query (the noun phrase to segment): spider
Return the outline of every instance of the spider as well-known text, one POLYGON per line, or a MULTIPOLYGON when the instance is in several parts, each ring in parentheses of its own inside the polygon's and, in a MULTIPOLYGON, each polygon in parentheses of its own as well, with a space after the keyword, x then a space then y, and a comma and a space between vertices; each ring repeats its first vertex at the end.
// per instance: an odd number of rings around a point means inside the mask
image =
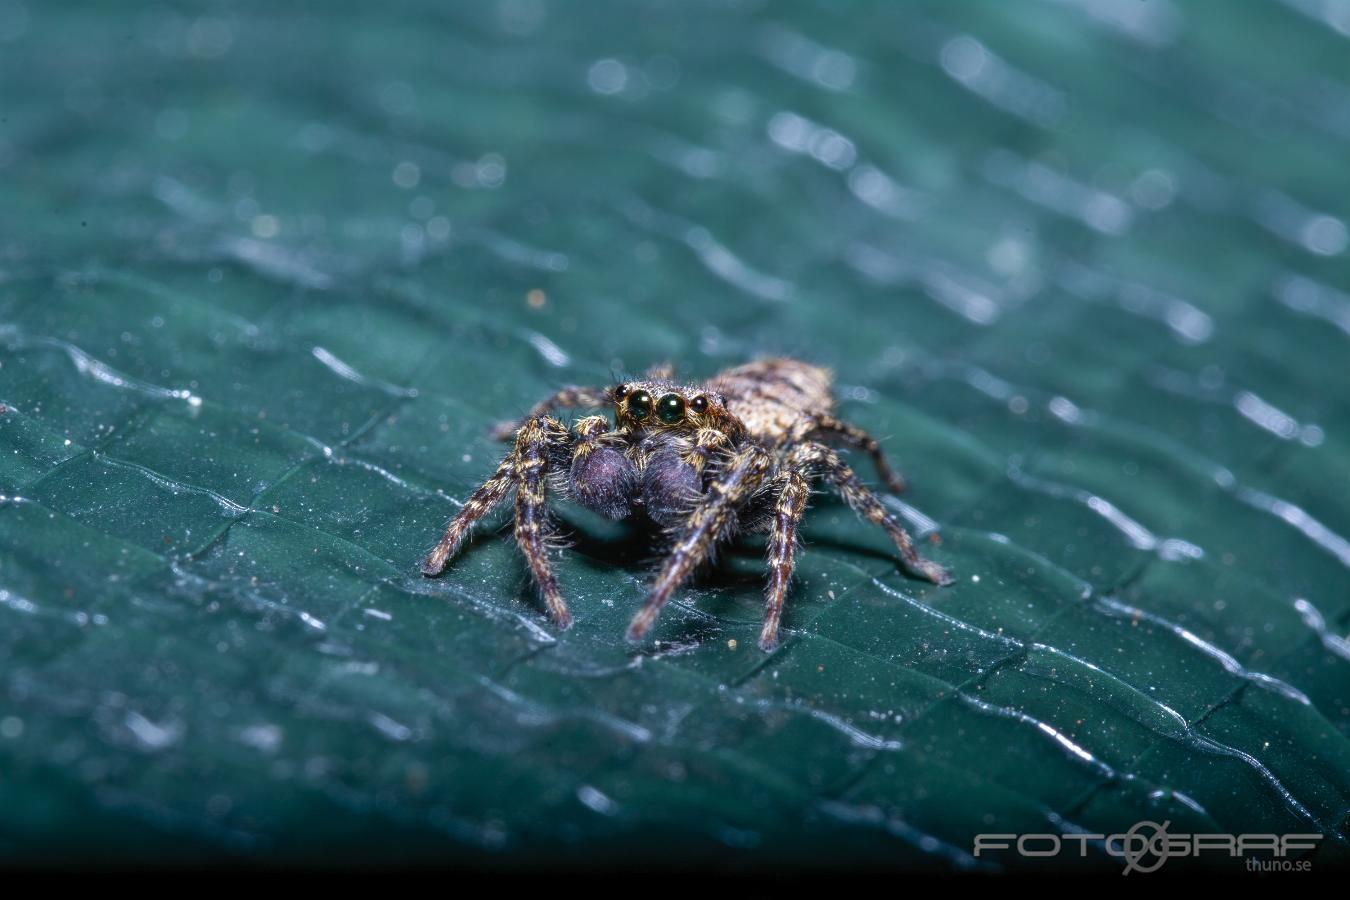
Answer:
POLYGON ((828 443, 836 442, 867 452, 888 489, 898 493, 906 487, 870 434, 833 416, 830 371, 792 359, 771 357, 728 369, 702 384, 676 384, 669 366, 653 368, 645 377, 606 388, 566 387, 532 408, 522 421, 499 423, 493 436, 515 444, 491 476, 470 496, 422 565, 423 575, 437 576, 463 543, 473 525, 515 492, 514 534, 555 625, 566 630, 573 620, 547 556, 550 533, 545 503, 550 489, 614 520, 641 515, 666 531, 671 545, 644 603, 626 631, 629 642, 642 640, 676 589, 726 540, 739 530, 767 530, 769 575, 759 647, 767 652, 777 646, 784 602, 795 563, 797 532, 814 480, 822 477, 865 519, 886 529, 908 571, 941 586, 952 583, 950 572, 916 552, 911 537, 828 443), (548 413, 558 408, 599 408, 613 404, 615 426, 602 416, 583 416, 570 429, 548 413))

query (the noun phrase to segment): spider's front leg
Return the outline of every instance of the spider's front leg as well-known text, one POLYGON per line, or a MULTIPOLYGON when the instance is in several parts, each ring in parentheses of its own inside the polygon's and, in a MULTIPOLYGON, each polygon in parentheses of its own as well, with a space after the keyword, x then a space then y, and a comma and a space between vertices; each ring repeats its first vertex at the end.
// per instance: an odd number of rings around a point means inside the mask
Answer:
POLYGON ((462 543, 474 524, 500 503, 515 488, 514 534, 551 616, 560 630, 570 627, 572 619, 547 558, 547 521, 546 496, 548 477, 552 460, 570 451, 572 440, 565 427, 555 419, 541 416, 527 421, 518 431, 514 448, 499 466, 497 472, 473 494, 447 528, 445 535, 423 564, 422 572, 429 576, 439 574, 462 543))
POLYGON ((441 540, 425 559, 421 568, 423 574, 430 577, 440 574, 457 551, 476 523, 491 512, 505 498, 516 483, 518 453, 515 449, 502 460, 494 474, 486 481, 465 501, 457 515, 451 520, 441 540))
POLYGON ((534 419, 547 416, 556 409, 567 408, 598 408, 610 405, 612 401, 608 388, 570 385, 563 388, 544 400, 538 403, 521 419, 500 421, 493 426, 491 434, 495 440, 503 441, 510 440, 524 424, 534 419))
POLYGON ((709 555, 719 539, 729 534, 741 508, 762 484, 770 468, 771 458, 767 451, 756 445, 750 445, 732 455, 687 518, 685 526, 668 556, 643 606, 630 623, 626 636, 629 641, 638 641, 651 629, 661 609, 675 591, 709 555))
POLYGON ((860 483, 850 467, 842 461, 834 450, 818 443, 810 442, 796 447, 788 456, 787 465, 791 468, 820 475, 826 479, 855 511, 869 521, 884 528, 892 539, 906 567, 912 572, 938 585, 949 585, 954 578, 944 567, 921 556, 914 547, 912 539, 906 530, 884 507, 874 493, 860 483))

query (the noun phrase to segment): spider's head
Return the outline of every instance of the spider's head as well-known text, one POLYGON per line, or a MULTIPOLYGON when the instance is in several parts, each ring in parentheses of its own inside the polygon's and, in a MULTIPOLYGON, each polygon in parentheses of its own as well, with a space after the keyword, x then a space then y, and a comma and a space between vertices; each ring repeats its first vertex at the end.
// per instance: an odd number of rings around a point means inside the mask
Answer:
POLYGON ((616 424, 635 428, 686 431, 695 431, 701 428, 714 428, 727 431, 729 421, 736 421, 726 409, 724 399, 720 394, 695 387, 683 387, 666 382, 654 381, 633 381, 619 384, 609 390, 615 406, 616 424))

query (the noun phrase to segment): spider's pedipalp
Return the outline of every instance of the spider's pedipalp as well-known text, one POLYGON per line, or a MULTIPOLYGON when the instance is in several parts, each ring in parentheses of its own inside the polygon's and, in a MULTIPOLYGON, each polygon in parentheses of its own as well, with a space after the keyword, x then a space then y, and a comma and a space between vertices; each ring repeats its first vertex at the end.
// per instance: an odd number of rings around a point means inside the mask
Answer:
POLYGON ((732 448, 731 439, 723 432, 710 428, 701 428, 696 432, 693 444, 686 450, 681 453, 681 459, 702 476, 709 463, 715 456, 729 452, 732 448))
POLYGON ((740 508, 762 484, 771 466, 772 458, 766 450, 751 443, 731 458, 717 480, 713 481, 686 521, 686 525, 671 550, 643 606, 631 622, 626 634, 628 641, 639 641, 651 629, 661 609, 673 593, 709 555, 719 539, 726 536, 734 524, 740 508))
POLYGON ((637 469, 628 457, 610 443, 621 441, 626 436, 618 432, 608 432, 608 420, 597 416, 579 420, 574 426, 577 439, 570 466, 568 489, 573 498, 587 507, 611 519, 620 520, 629 515, 638 481, 637 469))
POLYGON ((684 522, 704 492, 705 477, 720 467, 720 461, 732 448, 730 440, 720 431, 710 428, 699 428, 690 441, 687 435, 669 432, 659 433, 649 438, 642 447, 644 462, 642 480, 642 500, 648 516, 656 523, 665 527, 677 526, 684 522))
POLYGON ((669 446, 658 450, 648 458, 643 473, 641 490, 643 505, 649 517, 660 526, 672 526, 683 520, 692 509, 702 493, 701 479, 698 471, 682 459, 674 448, 669 446))

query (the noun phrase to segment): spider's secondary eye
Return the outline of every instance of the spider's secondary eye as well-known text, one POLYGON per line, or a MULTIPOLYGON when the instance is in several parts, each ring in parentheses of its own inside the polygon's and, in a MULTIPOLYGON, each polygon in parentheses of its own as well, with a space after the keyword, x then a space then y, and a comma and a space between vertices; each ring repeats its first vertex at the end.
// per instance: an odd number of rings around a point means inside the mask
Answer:
POLYGON ((681 396, 672 393, 662 396, 657 403, 657 416, 664 423, 672 425, 682 422, 685 412, 685 402, 681 396))
POLYGON ((629 395, 627 402, 627 408, 630 415, 640 421, 645 420, 651 414, 653 402, 649 393, 641 390, 629 395))
POLYGON ((621 384, 613 388, 613 397, 617 400, 621 400, 628 394, 628 385, 621 384))
POLYGON ((707 397, 701 395, 694 398, 690 404, 690 408, 696 413, 700 414, 706 411, 709 405, 707 397))

